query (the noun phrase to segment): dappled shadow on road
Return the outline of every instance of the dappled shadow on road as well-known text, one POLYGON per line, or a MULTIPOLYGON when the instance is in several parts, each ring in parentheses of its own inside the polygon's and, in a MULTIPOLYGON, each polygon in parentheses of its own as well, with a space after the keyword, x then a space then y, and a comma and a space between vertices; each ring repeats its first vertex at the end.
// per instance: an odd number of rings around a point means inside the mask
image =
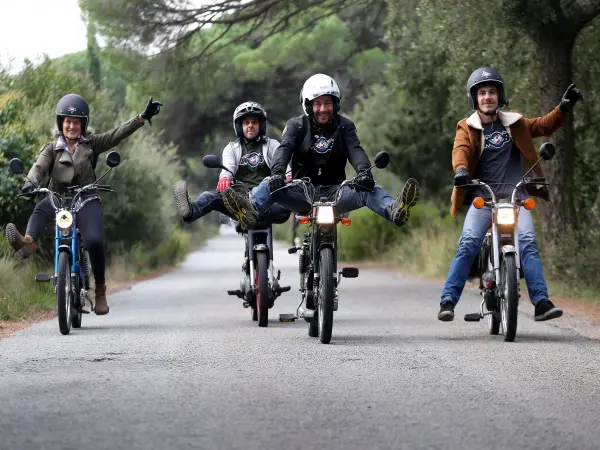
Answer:
MULTIPOLYGON (((445 335, 441 333, 434 335, 425 335, 421 334, 412 336, 405 333, 367 334, 354 334, 348 335, 334 333, 331 342, 332 345, 364 346, 371 345, 413 345, 421 343, 428 343, 444 341, 449 342, 472 342, 487 343, 494 342, 503 343, 503 337, 484 334, 478 335, 445 335)), ((584 342, 595 342, 585 337, 574 335, 555 335, 533 334, 525 334, 517 337, 513 343, 506 343, 506 345, 517 345, 521 343, 529 344, 538 342, 541 343, 558 343, 562 344, 569 343, 578 344, 584 342)))
MULTIPOLYGON (((518 344, 520 342, 525 342, 529 343, 534 342, 549 342, 566 343, 589 342, 593 340, 577 335, 562 335, 534 333, 529 333, 521 335, 517 334, 514 342, 505 344, 510 345, 518 344)), ((503 342, 503 335, 497 335, 495 336, 487 334, 475 335, 454 335, 450 336, 446 335, 428 336, 419 336, 419 339, 431 341, 475 341, 488 342, 492 341, 503 342)))
POLYGON ((358 334, 348 335, 336 334, 334 331, 330 345, 345 345, 350 346, 373 345, 377 345, 406 344, 415 340, 412 338, 408 338, 404 335, 398 334, 383 334, 379 335, 373 334, 358 334))

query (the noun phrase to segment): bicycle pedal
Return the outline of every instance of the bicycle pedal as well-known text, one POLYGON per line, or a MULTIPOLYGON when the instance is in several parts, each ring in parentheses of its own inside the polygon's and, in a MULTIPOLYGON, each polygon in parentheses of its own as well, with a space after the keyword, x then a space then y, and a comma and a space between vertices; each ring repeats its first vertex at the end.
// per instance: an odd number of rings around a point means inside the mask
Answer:
POLYGON ((35 275, 35 281, 40 283, 44 283, 49 282, 52 280, 53 276, 48 274, 40 273, 39 273, 35 275))
POLYGON ((479 322, 481 319, 481 317, 479 313, 469 313, 471 314, 467 314, 464 316, 464 320, 470 322, 479 322))

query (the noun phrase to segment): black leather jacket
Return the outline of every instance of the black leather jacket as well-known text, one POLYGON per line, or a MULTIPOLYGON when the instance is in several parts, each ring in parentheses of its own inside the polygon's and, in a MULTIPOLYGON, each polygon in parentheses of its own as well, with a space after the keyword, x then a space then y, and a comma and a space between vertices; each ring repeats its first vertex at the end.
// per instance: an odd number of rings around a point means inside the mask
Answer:
POLYGON ((286 168, 291 160, 292 173, 294 178, 309 177, 314 185, 331 185, 338 184, 346 179, 345 168, 348 160, 357 172, 367 169, 371 166, 368 156, 360 144, 354 123, 349 119, 340 115, 336 114, 331 122, 324 126, 318 126, 306 116, 294 117, 288 121, 282 135, 282 142, 275 152, 271 170, 272 175, 284 175, 286 168))

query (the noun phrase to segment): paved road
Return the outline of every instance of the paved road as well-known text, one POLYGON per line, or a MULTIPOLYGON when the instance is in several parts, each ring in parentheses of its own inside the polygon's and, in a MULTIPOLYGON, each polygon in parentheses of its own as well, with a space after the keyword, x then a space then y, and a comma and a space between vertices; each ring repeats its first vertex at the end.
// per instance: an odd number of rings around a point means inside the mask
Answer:
MULTIPOLYGON (((109 316, 84 318, 84 328, 61 337, 55 320, 39 324, 0 342, 0 449, 170 449, 174 448, 245 449, 600 449, 600 344, 564 329, 532 321, 532 305, 523 305, 517 341, 511 344, 486 334, 485 325, 462 322, 442 323, 435 318, 440 285, 381 270, 362 270, 360 278, 342 282, 340 308, 335 317, 332 343, 326 346, 307 336, 306 322, 278 323, 276 314, 294 311, 299 294, 293 291, 278 298, 268 328, 258 328, 238 299, 225 295, 226 288, 236 288, 241 263, 242 239, 230 232, 210 241, 204 250, 192 254, 180 269, 112 296, 109 316)), ((275 258, 284 280, 297 288, 296 259, 279 247, 275 258)), ((460 315, 477 310, 478 298, 470 292, 456 310, 460 315)))

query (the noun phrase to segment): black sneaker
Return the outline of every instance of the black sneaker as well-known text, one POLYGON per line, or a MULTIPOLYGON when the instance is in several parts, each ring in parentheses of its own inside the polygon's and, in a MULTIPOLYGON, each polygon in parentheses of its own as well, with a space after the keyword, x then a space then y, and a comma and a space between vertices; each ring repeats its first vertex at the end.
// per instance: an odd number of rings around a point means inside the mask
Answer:
POLYGON ((535 306, 535 321, 544 321, 553 319, 561 317, 563 315, 563 311, 559 308, 554 305, 551 301, 547 300, 540 300, 535 306))
POLYGON ((244 229, 249 229, 255 226, 258 221, 258 214, 250 200, 244 195, 240 194, 230 187, 228 187, 223 193, 223 201, 225 206, 235 220, 237 220, 244 229))
POLYGON ((443 302, 440 306, 440 310, 438 314, 438 320, 443 321, 453 321, 454 317, 454 310, 455 304, 451 301, 448 300, 443 302))
POLYGON ((397 226, 402 226, 407 222, 410 215, 410 209, 416 205, 419 198, 420 189, 418 183, 414 178, 409 178, 403 188, 402 193, 397 197, 392 206, 392 221, 397 226))
POLYGON ((174 184, 172 190, 175 202, 175 205, 178 213, 186 222, 191 218, 192 210, 190 202, 188 196, 187 186, 185 180, 180 180, 174 184))

